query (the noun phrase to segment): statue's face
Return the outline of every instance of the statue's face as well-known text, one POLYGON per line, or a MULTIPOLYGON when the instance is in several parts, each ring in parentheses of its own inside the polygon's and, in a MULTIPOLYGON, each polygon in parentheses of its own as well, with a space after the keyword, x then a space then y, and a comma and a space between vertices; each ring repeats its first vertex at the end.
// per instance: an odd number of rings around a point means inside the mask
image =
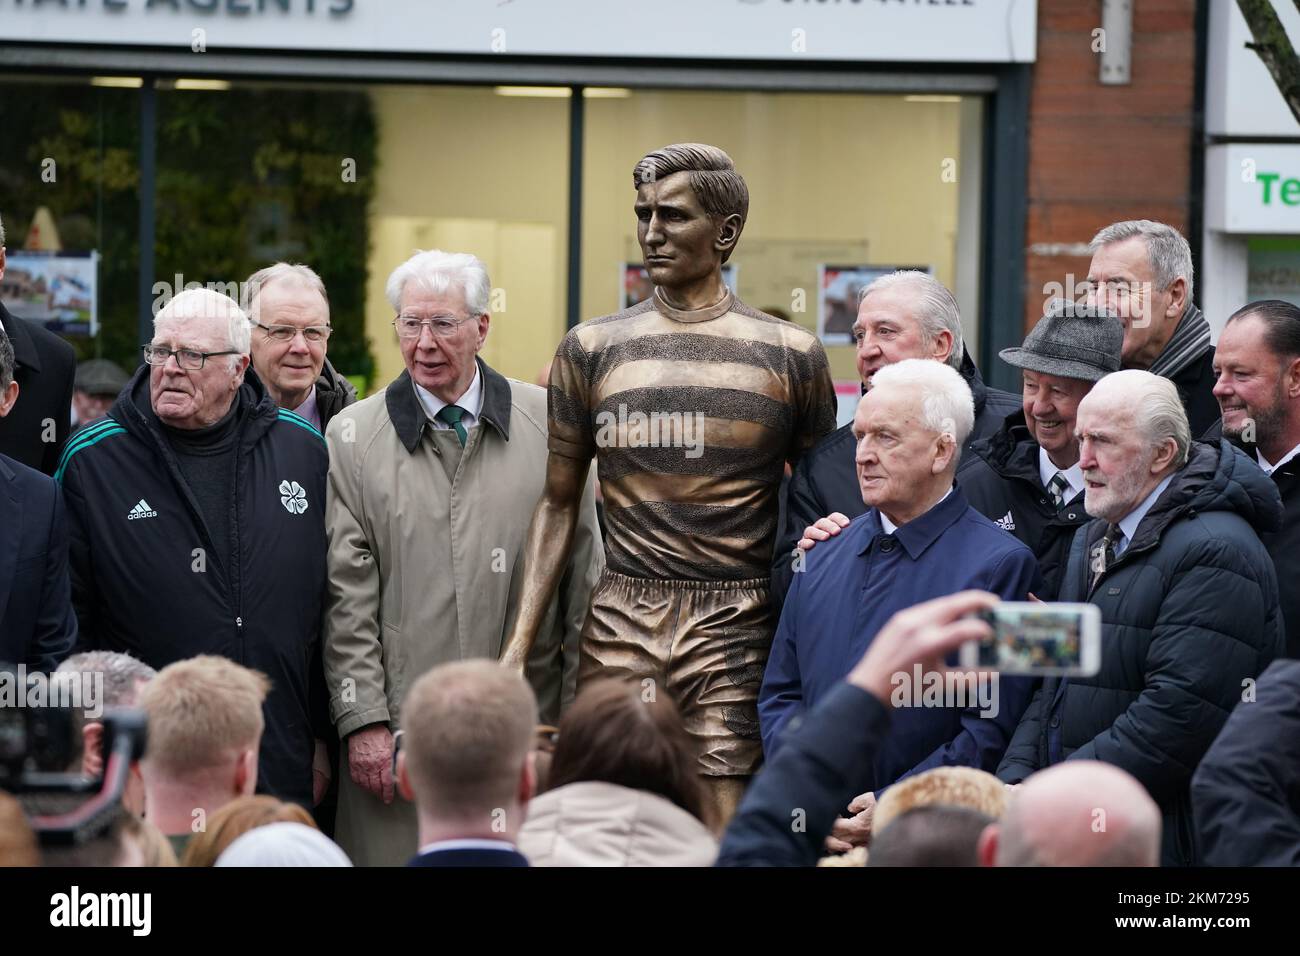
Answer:
POLYGON ((682 287, 721 269, 722 251, 735 241, 729 230, 731 217, 719 224, 706 212, 689 183, 689 173, 679 172, 658 181, 644 184, 639 188, 634 208, 638 219, 638 238, 649 277, 656 286, 671 289, 682 287))

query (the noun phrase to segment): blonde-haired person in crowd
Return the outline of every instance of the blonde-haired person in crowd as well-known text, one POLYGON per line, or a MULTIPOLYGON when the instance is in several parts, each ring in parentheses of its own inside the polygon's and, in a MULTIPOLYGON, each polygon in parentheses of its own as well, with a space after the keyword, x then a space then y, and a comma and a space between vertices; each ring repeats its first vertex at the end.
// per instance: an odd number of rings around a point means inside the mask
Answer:
POLYGON ((205 829, 211 817, 234 798, 254 793, 258 778, 258 754, 264 726, 262 707, 270 687, 267 677, 224 658, 204 655, 168 665, 143 689, 140 703, 148 717, 149 737, 141 768, 145 789, 146 819, 167 836, 180 859, 194 834, 205 829))

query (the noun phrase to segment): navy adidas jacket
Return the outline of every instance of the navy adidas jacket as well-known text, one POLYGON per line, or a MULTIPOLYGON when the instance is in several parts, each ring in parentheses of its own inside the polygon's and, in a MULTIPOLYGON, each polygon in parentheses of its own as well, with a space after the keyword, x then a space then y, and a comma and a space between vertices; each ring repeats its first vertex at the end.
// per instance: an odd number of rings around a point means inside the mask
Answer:
POLYGON ((150 404, 148 366, 142 366, 104 420, 77 433, 66 448, 55 476, 63 485, 68 514, 73 601, 79 624, 78 648, 127 652, 156 668, 199 654, 221 655, 265 674, 273 685, 264 707, 265 729, 260 750, 258 790, 311 807, 314 736, 309 698, 324 690, 318 651, 326 587, 325 491, 328 456, 322 436, 306 420, 276 406, 251 368, 245 374, 231 505, 231 547, 238 561, 219 554, 150 404))

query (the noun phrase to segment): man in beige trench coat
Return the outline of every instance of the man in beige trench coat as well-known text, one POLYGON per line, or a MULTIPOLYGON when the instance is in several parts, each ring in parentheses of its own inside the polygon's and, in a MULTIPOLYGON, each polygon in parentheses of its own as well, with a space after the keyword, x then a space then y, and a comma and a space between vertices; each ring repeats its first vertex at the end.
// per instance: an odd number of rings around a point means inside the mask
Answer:
MULTIPOLYGON (((397 314, 394 325, 407 369, 384 390, 342 411, 327 427, 330 467, 327 500, 330 593, 325 644, 325 668, 333 719, 343 743, 336 839, 357 865, 399 865, 418 852, 415 809, 394 793, 393 738, 405 689, 436 664, 478 657, 496 659, 516 616, 523 547, 532 512, 542 490, 547 455, 546 392, 536 386, 504 378, 476 357, 488 334, 490 282, 484 264, 472 255, 420 252, 394 271, 385 291, 397 314)), ((566 567, 562 589, 547 616, 546 638, 530 657, 526 674, 538 696, 543 721, 554 722, 575 691, 578 636, 604 559, 591 489, 583 499, 577 544, 566 567)))

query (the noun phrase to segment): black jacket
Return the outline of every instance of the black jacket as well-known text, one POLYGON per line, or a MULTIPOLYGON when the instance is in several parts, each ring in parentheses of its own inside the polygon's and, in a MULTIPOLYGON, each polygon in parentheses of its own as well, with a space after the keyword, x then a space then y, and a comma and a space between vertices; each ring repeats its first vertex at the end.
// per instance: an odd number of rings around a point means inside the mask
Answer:
POLYGON ((1236 706, 1222 731, 1201 762, 1192 781, 1192 804, 1204 863, 1219 866, 1300 866, 1300 660, 1277 660, 1259 678, 1252 695, 1236 706))
POLYGON ((80 625, 79 648, 125 651, 157 668, 199 654, 221 655, 267 674, 273 686, 265 705, 265 729, 260 752, 258 789, 311 806, 314 731, 309 718, 309 693, 324 677, 311 663, 318 647, 326 588, 325 488, 328 457, 322 436, 301 418, 276 406, 250 368, 245 376, 230 516, 232 549, 240 556, 236 563, 216 553, 209 531, 150 404, 147 365, 138 371, 105 420, 84 430, 69 444, 59 468, 69 513, 73 599, 80 625))
POLYGON ((1144 785, 1164 813, 1163 865, 1191 865, 1199 860, 1193 832, 1189 790, 1193 772, 1243 693, 1243 682, 1257 677, 1283 649, 1283 632, 1274 567, 1255 531, 1277 528, 1282 512, 1277 490, 1257 466, 1228 443, 1193 443, 1190 458, 1139 525, 1130 545, 1090 590, 1091 558, 1107 525, 1096 519, 1078 532, 1072 546, 1059 598, 1066 601, 1090 601, 1102 610, 1101 671, 1091 678, 1047 679, 1026 711, 997 773, 1006 782, 1019 782, 1035 770, 1070 758, 1100 760, 1126 769, 1144 785))
POLYGON ((1213 365, 1215 352, 1212 347, 1204 355, 1170 378, 1177 388, 1189 421, 1192 436, 1203 435, 1221 416, 1221 411, 1212 390, 1216 383, 1213 365))
POLYGON ((317 378, 316 387, 317 407, 321 422, 322 433, 336 414, 357 401, 357 394, 355 388, 350 381, 336 371, 327 359, 324 364, 321 375, 317 378))
POLYGON ((748 789, 724 835, 715 865, 722 867, 751 866, 813 866, 824 853, 823 844, 834 823, 854 797, 870 789, 875 760, 889 730, 891 710, 869 692, 842 682, 801 719, 801 725, 790 729, 776 755, 763 768, 748 789))
POLYGON ((15 353, 16 367, 14 376, 19 385, 19 396, 9 415, 0 420, 0 453, 48 475, 54 474, 70 432, 71 404, 76 368, 75 352, 67 342, 41 325, 14 317, 0 303, 0 321, 9 337, 15 353))
POLYGON ((76 619, 72 612, 68 571, 68 538, 62 494, 52 478, 0 454, 0 663, 24 664, 31 669, 50 671, 71 651, 76 639, 76 619))
MULTIPOLYGON (((1261 532, 1260 537, 1273 560, 1281 593, 1280 601, 1286 630, 1286 657, 1300 659, 1300 455, 1275 469, 1270 476, 1277 487, 1282 500, 1283 516, 1280 529, 1274 532, 1261 532)), ((1255 444, 1233 441, 1253 461, 1257 461, 1255 444)), ((1217 441, 1221 435, 1221 420, 1207 432, 1203 440, 1217 441)))
MULTIPOLYGON (((801 458, 783 492, 782 505, 783 523, 778 526, 773 558, 771 600, 778 614, 791 582, 792 570, 791 555, 806 528, 817 520, 837 511, 852 519, 865 512, 854 463, 856 445, 849 423, 831 433, 801 458)), ((969 455, 972 443, 996 432, 1009 414, 1023 406, 1020 397, 985 385, 970 356, 965 353, 960 371, 971 389, 975 408, 975 420, 972 432, 963 448, 963 457, 969 455)))
POLYGON ((1058 592, 1071 542, 1077 529, 1091 520, 1084 509, 1082 492, 1058 511, 1042 484, 1039 468, 1039 448, 1026 427, 1022 410, 1008 416, 999 432, 975 443, 968 458, 960 466, 957 481, 972 507, 1029 546, 1035 553, 1044 582, 1043 593, 1035 595, 1043 600, 1054 600, 1058 592))

